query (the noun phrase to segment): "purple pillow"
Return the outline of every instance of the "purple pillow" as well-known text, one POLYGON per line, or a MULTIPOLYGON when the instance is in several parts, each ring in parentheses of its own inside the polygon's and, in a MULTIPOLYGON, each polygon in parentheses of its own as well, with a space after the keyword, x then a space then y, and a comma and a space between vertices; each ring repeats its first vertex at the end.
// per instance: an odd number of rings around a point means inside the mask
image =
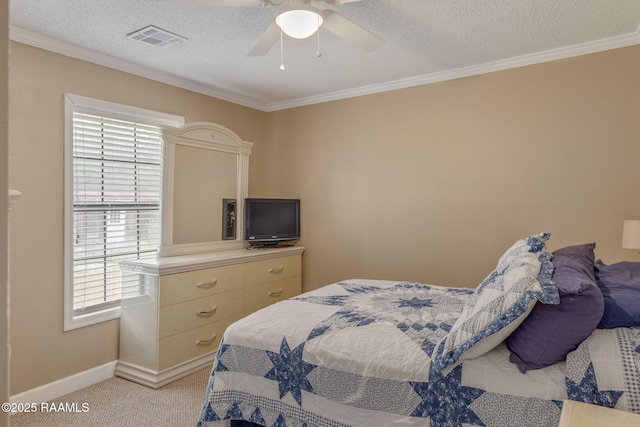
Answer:
POLYGON ((604 315, 598 327, 605 328, 640 326, 640 262, 622 262, 606 266, 600 259, 595 264, 595 271, 599 286, 604 298, 604 315))
POLYGON ((560 300, 558 305, 537 304, 521 325, 507 338, 506 343, 511 352, 510 359, 524 373, 528 370, 543 368, 561 361, 592 333, 602 318, 604 310, 603 296, 597 284, 594 269, 594 254, 595 242, 563 248, 553 252, 552 262, 554 269, 552 280, 558 289, 560 300))

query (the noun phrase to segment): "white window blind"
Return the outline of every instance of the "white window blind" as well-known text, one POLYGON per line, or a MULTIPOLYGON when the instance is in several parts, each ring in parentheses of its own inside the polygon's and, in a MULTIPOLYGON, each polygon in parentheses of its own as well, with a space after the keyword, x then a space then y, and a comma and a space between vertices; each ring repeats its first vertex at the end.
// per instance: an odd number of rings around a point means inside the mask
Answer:
POLYGON ((160 213, 162 148, 160 129, 156 126, 74 111, 72 136, 73 178, 72 200, 73 206, 73 313, 74 317, 119 306, 123 294, 138 295, 138 291, 135 287, 123 290, 122 277, 119 265, 121 261, 155 256, 160 239, 160 213))

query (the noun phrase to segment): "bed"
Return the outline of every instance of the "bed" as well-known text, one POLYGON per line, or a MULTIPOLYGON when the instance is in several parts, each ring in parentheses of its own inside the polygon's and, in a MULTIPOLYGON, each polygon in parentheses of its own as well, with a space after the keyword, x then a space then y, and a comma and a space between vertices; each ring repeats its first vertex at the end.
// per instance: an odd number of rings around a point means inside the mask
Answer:
MULTIPOLYGON (((624 279, 610 266, 594 263, 593 244, 577 245, 549 253, 545 247, 548 233, 520 239, 501 256, 494 271, 475 289, 445 287, 408 282, 358 279, 342 281, 267 307, 231 325, 224 334, 209 380, 198 425, 204 427, 236 425, 329 427, 360 426, 558 426, 563 400, 567 399, 640 413, 640 317, 614 304, 620 281, 640 279, 638 263, 625 264, 624 279)), ((623 305, 640 306, 626 297, 623 305)))

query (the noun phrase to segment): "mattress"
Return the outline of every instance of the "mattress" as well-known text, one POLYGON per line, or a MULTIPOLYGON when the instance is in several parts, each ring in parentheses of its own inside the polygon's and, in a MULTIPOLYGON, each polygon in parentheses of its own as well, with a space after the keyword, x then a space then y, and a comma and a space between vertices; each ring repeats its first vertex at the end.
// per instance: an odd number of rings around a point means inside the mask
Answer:
POLYGON ((509 359, 509 351, 503 343, 483 355, 457 364, 445 371, 434 369, 431 357, 436 347, 448 333, 473 290, 405 282, 356 279, 333 284, 263 309, 231 325, 225 333, 214 363, 198 426, 217 426, 221 420, 244 420, 263 426, 341 427, 346 426, 558 426, 563 400, 570 399, 640 413, 640 328, 598 329, 562 362, 544 368, 521 373, 509 359))

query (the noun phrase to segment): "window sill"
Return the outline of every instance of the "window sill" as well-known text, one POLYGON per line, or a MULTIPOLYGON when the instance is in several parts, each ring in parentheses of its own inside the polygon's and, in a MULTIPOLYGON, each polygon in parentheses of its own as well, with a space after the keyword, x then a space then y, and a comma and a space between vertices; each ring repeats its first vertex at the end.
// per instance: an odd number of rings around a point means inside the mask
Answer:
POLYGON ((70 318, 65 318, 64 330, 65 332, 80 328, 97 324, 115 319, 120 318, 121 311, 121 307, 116 307, 82 315, 70 316, 70 318))

